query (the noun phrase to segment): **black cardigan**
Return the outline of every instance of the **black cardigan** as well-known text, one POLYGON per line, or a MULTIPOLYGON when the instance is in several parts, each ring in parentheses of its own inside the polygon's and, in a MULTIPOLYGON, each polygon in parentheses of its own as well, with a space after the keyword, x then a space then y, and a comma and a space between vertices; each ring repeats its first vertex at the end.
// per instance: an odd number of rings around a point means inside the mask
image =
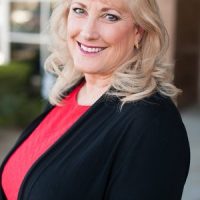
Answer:
MULTIPOLYGON (((179 113, 170 99, 155 92, 151 97, 146 98, 135 103, 127 103, 120 111, 120 101, 116 98, 110 98, 104 95, 85 113, 81 117, 46 153, 41 156, 28 172, 21 186, 18 198, 18 200, 180 200, 186 179, 188 174, 190 159, 190 152, 187 134, 179 113)), ((26 128, 9 154, 4 161, 1 167, 0 176, 2 173, 3 167, 10 156, 16 149, 31 133, 54 106, 50 106, 26 128)), ((6 198, 0 186, 0 200, 5 200, 6 198)))

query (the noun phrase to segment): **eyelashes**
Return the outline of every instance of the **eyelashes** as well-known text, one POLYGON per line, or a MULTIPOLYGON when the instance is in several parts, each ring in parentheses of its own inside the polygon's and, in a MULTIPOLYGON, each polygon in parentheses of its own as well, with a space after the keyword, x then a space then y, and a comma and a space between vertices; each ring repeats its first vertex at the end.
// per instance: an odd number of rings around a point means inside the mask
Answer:
MULTIPOLYGON (((101 17, 105 18, 107 21, 114 22, 119 21, 121 18, 118 16, 113 14, 107 13, 106 13, 101 16, 101 17)), ((85 15, 88 13, 82 8, 74 7, 76 8, 72 8, 73 11, 76 15, 81 16, 85 15)))
POLYGON ((113 21, 119 21, 120 19, 121 18, 117 16, 112 14, 105 14, 104 16, 107 20, 115 22, 113 21))
POLYGON ((80 14, 80 15, 85 13, 84 9, 80 8, 74 8, 72 9, 74 13, 79 14, 80 14))

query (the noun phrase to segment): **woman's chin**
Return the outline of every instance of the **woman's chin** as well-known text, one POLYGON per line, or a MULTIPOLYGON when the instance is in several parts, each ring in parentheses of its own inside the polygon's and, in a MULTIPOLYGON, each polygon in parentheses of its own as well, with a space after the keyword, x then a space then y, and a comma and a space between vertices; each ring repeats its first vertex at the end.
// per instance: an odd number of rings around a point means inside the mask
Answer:
POLYGON ((94 68, 81 66, 82 67, 78 66, 75 66, 75 69, 80 72, 86 74, 94 74, 99 72, 95 69, 94 68))

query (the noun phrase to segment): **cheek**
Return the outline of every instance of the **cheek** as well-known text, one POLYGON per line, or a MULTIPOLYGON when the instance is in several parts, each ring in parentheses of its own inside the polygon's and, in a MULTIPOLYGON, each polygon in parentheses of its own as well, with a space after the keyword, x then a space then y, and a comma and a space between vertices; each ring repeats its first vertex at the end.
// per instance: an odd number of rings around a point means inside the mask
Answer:
POLYGON ((118 45, 120 47, 124 46, 124 47, 132 45, 134 42, 134 32, 132 28, 132 26, 126 26, 122 25, 124 26, 117 26, 113 28, 106 28, 102 29, 103 31, 102 35, 104 35, 104 40, 108 43, 114 47, 114 45, 117 49, 118 45))
POLYGON ((72 17, 69 16, 68 18, 67 25, 67 37, 69 38, 71 38, 77 35, 75 34, 78 34, 80 25, 80 22, 79 22, 72 17))
POLYGON ((67 28, 67 36, 69 40, 72 36, 73 38, 73 36, 76 32, 76 28, 75 30, 76 27, 71 23, 68 23, 67 28))
POLYGON ((112 63, 112 67, 114 67, 118 66, 127 60, 129 56, 132 56, 134 43, 134 38, 135 38, 134 34, 133 27, 123 26, 112 29, 104 29, 104 36, 105 40, 109 45, 111 47, 110 50, 105 57, 106 60, 109 60, 110 63, 112 63))
POLYGON ((77 30, 77 27, 70 18, 68 18, 67 25, 67 44, 69 52, 73 58, 73 54, 75 53, 73 53, 75 48, 74 40, 73 40, 77 33, 76 34, 77 30))

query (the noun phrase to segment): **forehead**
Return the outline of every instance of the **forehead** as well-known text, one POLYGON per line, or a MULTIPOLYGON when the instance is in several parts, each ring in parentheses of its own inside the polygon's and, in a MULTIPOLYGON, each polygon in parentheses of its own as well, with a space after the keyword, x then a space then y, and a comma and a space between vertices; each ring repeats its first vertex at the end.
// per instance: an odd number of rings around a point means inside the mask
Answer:
POLYGON ((89 6, 93 4, 95 4, 100 7, 107 7, 116 9, 121 10, 127 11, 129 6, 128 5, 127 0, 72 0, 71 3, 81 3, 85 5, 89 6))

